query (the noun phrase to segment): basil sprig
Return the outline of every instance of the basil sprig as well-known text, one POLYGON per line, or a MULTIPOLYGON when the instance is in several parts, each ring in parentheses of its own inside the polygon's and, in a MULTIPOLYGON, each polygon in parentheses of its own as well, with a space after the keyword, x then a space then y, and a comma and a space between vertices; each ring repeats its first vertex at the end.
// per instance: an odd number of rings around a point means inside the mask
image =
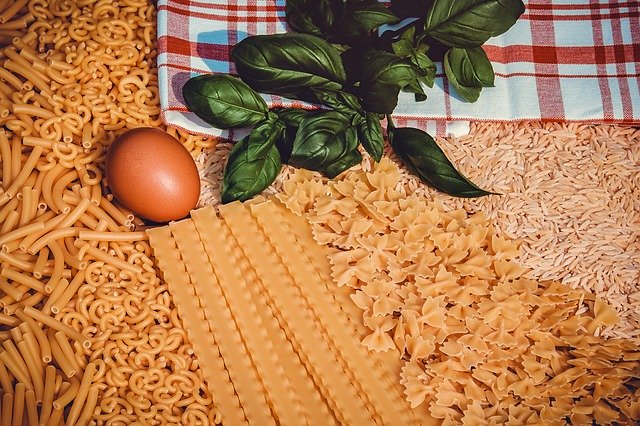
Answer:
POLYGON ((237 73, 244 82, 258 92, 274 94, 290 98, 317 101, 311 89, 341 90, 346 80, 346 74, 338 51, 330 44, 324 40, 315 36, 304 34, 290 33, 284 34, 253 36, 244 39, 232 49, 231 56, 235 64, 237 73))
POLYGON ((267 105, 261 97, 238 78, 227 75, 206 75, 192 78, 185 83, 182 90, 187 107, 202 119, 213 126, 222 129, 228 129, 236 127, 243 127, 253 125, 266 118, 268 111, 267 105))
POLYGON ((387 114, 387 133, 393 150, 410 171, 426 183, 453 196, 476 197, 492 194, 478 187, 457 171, 430 135, 418 129, 394 127, 390 117, 397 104, 400 91, 413 93, 417 102, 427 100, 425 89, 433 87, 436 74, 436 62, 442 61, 445 74, 458 97, 470 102, 476 101, 483 87, 494 86, 494 74, 492 66, 481 46, 489 38, 503 33, 513 25, 525 9, 522 0, 392 0, 389 8, 375 0, 286 0, 285 11, 291 33, 248 37, 236 45, 231 53, 239 78, 223 75, 195 76, 183 86, 183 94, 188 108, 211 125, 223 129, 254 126, 248 136, 234 146, 225 165, 221 201, 246 200, 266 189, 279 173, 282 163, 320 172, 331 178, 361 162, 363 149, 377 162, 383 156, 384 140, 381 118, 387 114), (321 109, 313 111, 296 108, 268 108, 260 92, 319 104, 321 109), (408 17, 399 28, 379 33, 380 25, 397 23, 408 17))
POLYGON ((476 47, 482 45, 490 38, 501 34, 507 31, 524 11, 524 3, 520 0, 434 0, 426 15, 424 28, 426 32, 434 38, 449 46, 456 47, 476 47))
POLYGON ((427 132, 414 128, 407 127, 403 128, 389 128, 389 141, 394 151, 410 171, 417 176, 425 183, 438 189, 448 194, 460 197, 478 197, 493 194, 478 187, 457 171, 434 140, 427 132))
POLYGON ((278 121, 264 120, 255 126, 249 135, 235 145, 231 151, 224 169, 221 201, 225 203, 237 200, 244 201, 249 199, 263 191, 273 182, 280 171, 282 165, 280 155, 275 143, 276 139, 280 137, 284 130, 284 125, 278 121))

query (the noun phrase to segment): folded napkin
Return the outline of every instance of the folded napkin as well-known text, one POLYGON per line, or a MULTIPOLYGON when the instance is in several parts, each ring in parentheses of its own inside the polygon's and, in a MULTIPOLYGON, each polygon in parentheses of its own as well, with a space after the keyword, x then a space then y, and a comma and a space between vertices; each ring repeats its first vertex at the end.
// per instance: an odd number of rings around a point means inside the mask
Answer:
MULTIPOLYGON (((434 88, 427 90, 428 101, 415 103, 412 94, 401 94, 395 114, 397 124, 417 127, 441 135, 449 133, 460 135, 468 132, 468 121, 503 121, 534 120, 632 124, 640 122, 640 1, 572 0, 525 0, 526 11, 508 32, 487 42, 483 47, 493 64, 496 76, 494 88, 484 89, 476 103, 463 102, 457 95, 439 68, 434 88)), ((249 35, 286 32, 284 0, 158 0, 159 81, 162 115, 167 124, 197 133, 236 139, 242 134, 213 129, 186 109, 181 93, 182 84, 192 76, 207 73, 234 73, 234 67, 228 54, 235 44, 249 35)), ((264 96, 270 106, 303 106, 300 102, 273 96, 264 96)))

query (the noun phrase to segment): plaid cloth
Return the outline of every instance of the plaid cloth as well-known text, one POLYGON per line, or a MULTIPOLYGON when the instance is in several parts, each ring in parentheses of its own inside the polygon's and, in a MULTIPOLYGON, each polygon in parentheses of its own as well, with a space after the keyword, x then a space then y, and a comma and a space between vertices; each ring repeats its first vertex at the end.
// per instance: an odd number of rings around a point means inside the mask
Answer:
MULTIPOLYGON (((415 103, 412 94, 402 94, 394 114, 398 124, 418 127, 437 134, 465 134, 468 130, 468 121, 498 121, 535 120, 635 124, 640 123, 640 1, 584 0, 525 0, 526 11, 508 32, 491 40, 483 46, 493 64, 496 75, 494 88, 485 89, 476 103, 461 102, 439 67, 435 87, 427 91, 428 101, 415 103)), ((162 114, 167 124, 194 132, 234 139, 241 137, 241 133, 229 134, 211 127, 186 110, 181 94, 181 87, 189 77, 205 73, 234 73, 234 68, 229 56, 230 48, 248 35, 286 32, 284 0, 158 0, 159 79, 162 114)), ((302 103, 273 96, 265 96, 271 106, 303 106, 302 103)))

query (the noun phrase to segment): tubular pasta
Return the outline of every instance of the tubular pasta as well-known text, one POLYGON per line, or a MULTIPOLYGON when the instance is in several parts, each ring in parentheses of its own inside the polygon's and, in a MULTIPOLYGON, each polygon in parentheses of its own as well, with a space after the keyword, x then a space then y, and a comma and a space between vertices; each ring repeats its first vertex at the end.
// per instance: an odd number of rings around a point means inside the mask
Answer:
POLYGON ((0 360, 17 380, 25 384, 29 389, 34 389, 30 379, 28 372, 22 370, 19 363, 6 351, 0 351, 0 360))
POLYGON ((5 393, 9 393, 13 392, 13 387, 12 378, 9 374, 3 362, 0 361, 0 385, 4 391, 5 393))
POLYGON ((79 342, 83 347, 88 348, 91 346, 91 340, 78 331, 55 319, 50 317, 31 307, 24 307, 24 313, 35 320, 43 323, 55 330, 62 332, 69 338, 79 342))
POLYGON ((2 189, 6 190, 9 186, 12 180, 10 179, 12 167, 11 160, 12 157, 11 152, 11 146, 4 130, 0 130, 0 154, 2 157, 2 189))
POLYGON ((39 325, 30 317, 25 314, 21 311, 17 311, 15 315, 27 324, 31 332, 35 337, 38 343, 42 360, 45 364, 51 362, 51 351, 48 338, 45 333, 39 325))
POLYGON ((52 188, 52 199, 58 210, 64 214, 68 214, 71 208, 64 200, 62 196, 64 188, 65 188, 72 182, 78 178, 78 174, 77 170, 73 169, 58 178, 52 188))
MULTIPOLYGON (((6 204, 2 210, 0 210, 0 221, 6 221, 6 218, 17 208, 19 201, 16 197, 6 204)), ((2 204, 2 202, 0 202, 0 207, 2 204)), ((3 196, 1 195, 0 195, 1 198, 3 196)))
POLYGON ((46 424, 52 411, 53 407, 52 403, 56 392, 55 387, 55 382, 57 374, 55 366, 51 365, 47 365, 45 372, 44 387, 41 413, 40 414, 40 419, 42 423, 46 424))
POLYGON ((59 331, 55 333, 55 339, 65 358, 72 364, 75 369, 80 369, 80 365, 77 364, 76 359, 75 353, 72 348, 64 333, 59 331))
POLYGON ((96 407, 99 393, 100 390, 98 386, 94 385, 89 388, 86 399, 84 407, 79 417, 78 424, 87 424, 89 420, 92 416, 96 407))
POLYGON ((36 203, 34 199, 32 198, 33 192, 31 188, 26 186, 21 189, 21 196, 22 200, 21 207, 20 218, 18 224, 19 227, 25 226, 29 221, 30 223, 33 218, 31 214, 33 212, 35 216, 35 209, 33 208, 36 203))
POLYGON ((25 396, 26 388, 24 383, 17 383, 15 387, 14 400, 13 398, 12 421, 12 426, 21 426, 23 418, 25 401, 25 396))
POLYGON ((7 296, 15 301, 20 301, 23 296, 28 289, 28 287, 23 285, 15 286, 8 283, 4 278, 0 278, 0 288, 5 294, 7 296))
POLYGON ((114 256, 108 254, 96 248, 92 247, 86 242, 82 247, 86 248, 86 254, 115 267, 119 269, 126 270, 135 273, 143 273, 142 269, 137 265, 133 265, 114 256))
POLYGON ((46 246, 53 241, 57 241, 66 237, 74 236, 78 236, 80 232, 81 228, 73 227, 65 227, 61 225, 69 218, 67 216, 57 227, 58 229, 53 230, 44 235, 37 240, 28 248, 28 252, 32 254, 36 254, 46 246))
POLYGON ((29 176, 33 170, 43 151, 43 147, 35 146, 32 150, 24 164, 22 164, 21 169, 17 176, 15 176, 10 186, 6 189, 5 194, 12 198, 19 192, 22 186, 29 176))
POLYGON ((15 180, 18 175, 19 175, 22 164, 21 141, 20 137, 14 133, 11 143, 12 144, 11 153, 12 156, 11 161, 12 168, 11 175, 12 180, 15 180))
POLYGON ((29 425, 34 425, 38 424, 38 414, 37 399, 33 390, 27 390, 25 393, 25 400, 27 416, 27 421, 29 425))
MULTIPOLYGON (((12 211, 8 215, 0 229, 0 234, 4 234, 6 235, 12 231, 17 226, 19 221, 20 215, 17 211, 12 211)), ((4 251, 9 251, 8 248, 4 248, 4 251)))
POLYGON ((17 0, 12 4, 0 14, 0 23, 4 23, 8 22, 12 18, 22 9, 28 4, 28 0, 17 0))
POLYGON ((71 281, 67 287, 57 299, 49 299, 54 301, 51 306, 51 311, 55 314, 59 313, 62 308, 70 301, 73 296, 84 282, 85 278, 85 272, 78 271, 71 281))
POLYGON ((6 278, 13 280, 14 282, 22 284, 34 290, 41 293, 45 293, 45 285, 41 282, 20 272, 7 267, 5 267, 0 271, 0 275, 6 278))
POLYGON ((84 230, 79 232, 79 238, 84 240, 97 241, 124 242, 128 242, 144 240, 148 240, 148 237, 145 231, 135 232, 112 232, 90 231, 84 230))
POLYGON ((75 208, 68 215, 58 226, 60 228, 64 228, 69 227, 79 220, 80 216, 83 215, 88 208, 91 203, 91 201, 83 197, 77 204, 75 208))
POLYGON ((11 426, 12 423, 13 405, 14 394, 8 392, 3 395, 2 400, 2 412, 3 414, 1 422, 1 426, 11 426))
POLYGON ((34 265, 32 273, 35 278, 38 279, 42 278, 45 265, 48 260, 49 255, 50 251, 48 247, 44 247, 38 251, 38 256, 34 265))
POLYGON ((51 293, 54 287, 58 284, 59 280, 63 277, 64 264, 64 254, 57 240, 51 240, 47 242, 47 244, 53 257, 54 263, 53 270, 51 274, 50 278, 45 285, 45 289, 46 293, 51 293))
POLYGON ((63 165, 57 163, 53 168, 48 171, 43 179, 42 190, 42 197, 47 206, 57 213, 59 212, 58 208, 54 202, 52 194, 54 180, 62 173, 63 173, 65 169, 63 165))
POLYGON ((63 410, 61 409, 54 408, 48 422, 46 426, 59 426, 61 423, 63 414, 63 410))
POLYGON ((91 362, 86 367, 80 384, 76 394, 74 397, 72 406, 67 417, 67 424, 75 424, 80 414, 81 409, 87 398, 88 394, 93 378, 95 371, 95 363, 91 362))
POLYGON ((24 360, 25 360, 30 377, 33 384, 33 389, 36 394, 36 398, 39 402, 42 400, 44 381, 40 368, 42 365, 34 351, 35 347, 30 346, 25 340, 17 344, 24 360))
POLYGON ((51 331, 48 335, 49 340, 53 358, 64 373, 67 378, 73 378, 78 371, 73 361, 67 357, 66 357, 57 341, 54 336, 54 335, 51 331))
MULTIPOLYGON (((8 70, 12 71, 25 78, 29 82, 39 89, 41 93, 51 96, 53 94, 49 86, 41 75, 38 74, 33 68, 27 67, 23 64, 10 60, 6 60, 4 63, 4 67, 8 70)), ((21 87, 25 87, 24 85, 21 87)))

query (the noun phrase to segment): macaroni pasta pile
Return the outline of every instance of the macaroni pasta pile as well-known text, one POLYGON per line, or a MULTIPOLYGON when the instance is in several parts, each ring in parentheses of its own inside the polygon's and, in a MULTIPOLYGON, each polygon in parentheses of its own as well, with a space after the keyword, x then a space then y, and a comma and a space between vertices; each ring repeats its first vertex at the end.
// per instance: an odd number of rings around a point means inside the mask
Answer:
MULTIPOLYGON (((101 171, 107 146, 124 131, 141 126, 161 127, 155 58, 155 8, 146 0, 21 0, 0 2, 0 309, 0 383, 2 387, 1 419, 18 424, 27 419, 32 424, 161 424, 210 424, 219 421, 165 284, 155 272, 142 223, 112 199, 101 171)), ((214 141, 169 130, 196 156, 214 141)))

